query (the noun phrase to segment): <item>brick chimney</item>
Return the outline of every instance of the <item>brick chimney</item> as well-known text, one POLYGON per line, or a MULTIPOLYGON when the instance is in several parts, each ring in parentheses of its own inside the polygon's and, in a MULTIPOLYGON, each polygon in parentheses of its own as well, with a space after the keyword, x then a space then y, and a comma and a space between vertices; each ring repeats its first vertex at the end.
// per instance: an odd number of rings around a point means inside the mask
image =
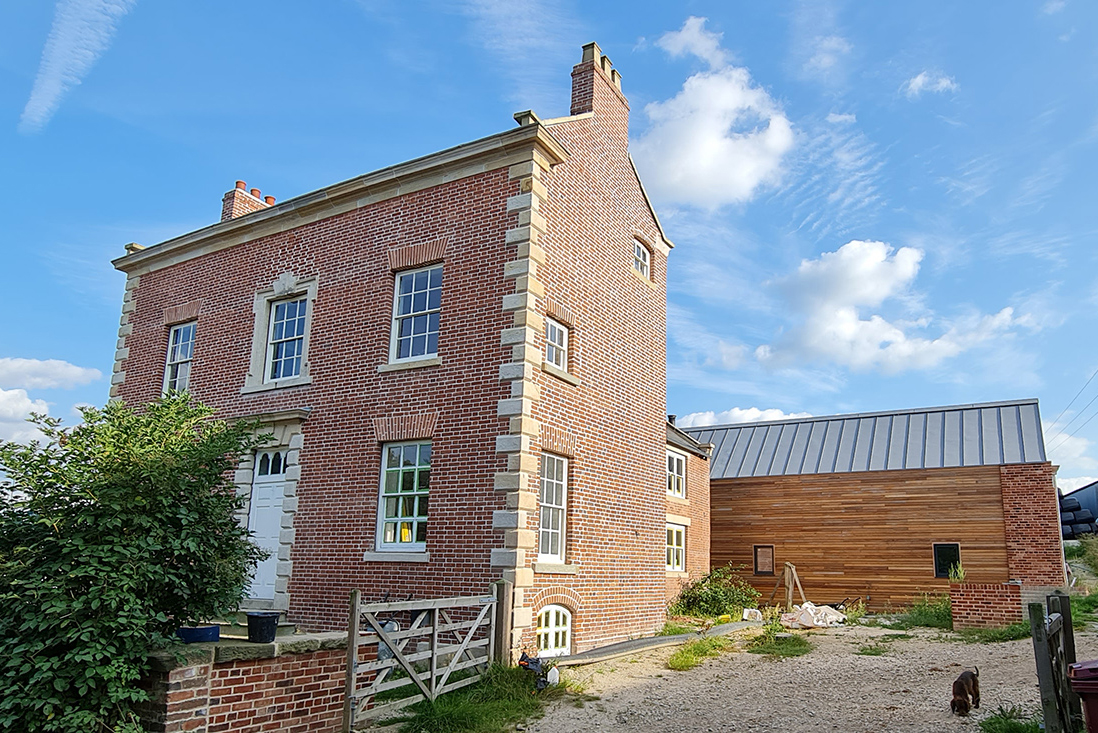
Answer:
POLYGON ((590 43, 583 46, 582 61, 573 68, 572 79, 571 115, 591 112, 623 136, 627 138, 629 105, 621 89, 621 75, 613 66, 609 58, 603 54, 597 43, 590 43))
POLYGON ((254 188, 249 192, 245 181, 239 180, 235 184, 235 188, 224 195, 222 205, 221 221, 232 219, 269 207, 275 203, 275 199, 272 195, 263 198, 260 189, 254 188))

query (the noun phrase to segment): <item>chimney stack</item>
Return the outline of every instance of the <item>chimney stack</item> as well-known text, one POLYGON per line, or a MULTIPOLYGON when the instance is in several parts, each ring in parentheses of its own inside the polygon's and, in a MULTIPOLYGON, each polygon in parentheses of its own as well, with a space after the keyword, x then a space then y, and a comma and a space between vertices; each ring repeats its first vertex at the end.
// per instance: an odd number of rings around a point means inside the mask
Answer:
POLYGON ((255 187, 248 191, 246 182, 242 180, 236 180, 234 188, 223 196, 221 221, 237 218, 271 206, 275 203, 275 197, 271 196, 262 197, 261 190, 255 187))
POLYGON ((590 43, 583 46, 582 59, 572 70, 572 85, 571 114, 576 115, 592 112, 610 129, 627 137, 628 115, 629 106, 621 88, 621 74, 615 69, 609 57, 605 55, 596 43, 590 43))

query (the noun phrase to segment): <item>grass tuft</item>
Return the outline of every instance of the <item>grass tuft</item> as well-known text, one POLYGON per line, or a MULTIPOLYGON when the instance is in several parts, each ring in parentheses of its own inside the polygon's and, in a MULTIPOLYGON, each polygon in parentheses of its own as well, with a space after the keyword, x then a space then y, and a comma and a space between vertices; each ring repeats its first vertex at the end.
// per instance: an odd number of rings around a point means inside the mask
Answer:
POLYGON ((718 656, 731 645, 725 637, 707 637, 689 642, 674 652, 668 660, 667 665, 670 669, 678 671, 688 670, 701 664, 706 658, 718 656))
POLYGON ((536 692, 534 675, 521 668, 492 665, 478 684, 443 695, 433 702, 425 700, 410 706, 399 716, 384 722, 402 722, 401 733, 500 733, 515 724, 541 715, 545 701, 566 696, 570 692, 562 685, 553 686, 540 693, 536 692))
POLYGON ((884 624, 887 628, 900 629, 908 629, 916 627, 922 627, 952 629, 952 613, 950 597, 946 595, 934 597, 925 594, 922 598, 916 599, 905 612, 893 618, 891 622, 884 624))
POLYGON ((1098 593, 1094 593, 1089 595, 1073 595, 1070 599, 1073 623, 1093 623, 1098 622, 1098 593))
POLYGON ((757 637, 748 645, 747 652, 767 655, 774 658, 780 658, 801 656, 808 653, 813 648, 811 642, 802 636, 794 635, 787 637, 772 637, 764 634, 757 637))
POLYGON ((1040 733, 1042 727, 1039 716, 1027 714, 1022 708, 1017 706, 1005 707, 1000 705, 997 711, 979 722, 980 733, 1040 733))
POLYGON ((870 642, 861 646, 855 653, 859 655, 868 656, 883 656, 887 650, 889 644, 896 641, 907 640, 914 638, 912 635, 904 633, 894 633, 877 637, 870 642))
POLYGON ((696 628, 688 625, 671 621, 667 621, 657 636, 672 636, 689 633, 696 631, 696 628))
POLYGON ((994 629, 990 628, 974 628, 958 630, 956 634, 963 641, 967 643, 998 643, 1031 638, 1031 629, 1028 622, 1020 622, 1003 628, 994 629))

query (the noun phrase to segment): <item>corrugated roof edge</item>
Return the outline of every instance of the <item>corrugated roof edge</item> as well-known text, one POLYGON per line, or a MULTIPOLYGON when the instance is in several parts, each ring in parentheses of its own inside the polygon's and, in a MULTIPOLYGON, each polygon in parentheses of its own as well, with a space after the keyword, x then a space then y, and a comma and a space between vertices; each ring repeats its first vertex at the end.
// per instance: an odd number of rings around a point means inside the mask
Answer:
MULTIPOLYGON (((803 424, 815 422, 913 414, 1026 405, 1033 404, 1039 407, 1037 398, 979 403, 975 403, 872 412, 836 414, 779 420, 693 426, 677 429, 688 434, 696 432, 787 424, 803 424)), ((1043 449, 1043 434, 1041 437, 1043 449)))

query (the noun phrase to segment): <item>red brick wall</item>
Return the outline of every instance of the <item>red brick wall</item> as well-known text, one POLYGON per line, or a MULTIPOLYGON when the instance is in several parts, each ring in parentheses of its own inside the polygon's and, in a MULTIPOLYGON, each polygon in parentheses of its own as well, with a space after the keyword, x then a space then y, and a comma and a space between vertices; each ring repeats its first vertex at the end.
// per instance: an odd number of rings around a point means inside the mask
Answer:
POLYGON ((339 730, 342 720, 346 651, 335 649, 265 658, 185 666, 152 675, 145 684, 155 698, 141 707, 142 719, 147 729, 156 733, 260 733, 277 731, 281 733, 322 733, 339 730))
MULTIPOLYGON (((651 281, 644 281, 633 272, 633 237, 638 236, 651 245, 662 241, 628 158, 628 105, 606 75, 592 63, 580 63, 573 73, 573 112, 593 111, 593 117, 551 125, 549 131, 567 147, 571 158, 544 175, 548 197, 543 209, 549 227, 540 242, 545 252, 545 264, 537 269, 546 291, 538 312, 546 314, 546 298, 566 308, 575 319, 571 342, 574 348, 570 371, 583 382, 577 387, 537 369, 534 377, 541 393, 533 415, 542 425, 562 430, 575 437, 575 454, 570 463, 567 563, 576 565, 576 575, 534 573, 534 585, 525 591, 524 601, 535 614, 562 585, 581 599, 572 605, 574 652, 650 633, 662 626, 665 616, 665 529, 666 257, 657 246, 651 246, 651 281)), ((537 530, 538 512, 531 512, 527 528, 537 530)), ((527 567, 534 567, 535 550, 527 554, 527 567)), ((532 628, 522 641, 533 647, 532 628)))
POLYGON ((1000 468, 1000 481, 1002 494, 1009 573, 1011 579, 1020 581, 1027 586, 1061 586, 1066 583, 1057 490, 1054 481, 1055 470, 1051 463, 1040 464, 1006 465, 1000 468))
POLYGON ((498 345, 500 330, 508 324, 499 306, 504 289, 506 198, 516 192, 503 168, 368 206, 140 275, 120 397, 135 404, 155 399, 161 390, 168 330, 161 322, 164 307, 201 300, 190 391, 225 418, 308 407, 297 494, 289 618, 307 631, 345 628, 349 591, 359 587, 367 598, 483 593, 496 575, 489 567, 492 510, 502 508, 491 477, 505 467, 493 444, 506 422, 495 414, 498 399, 507 395, 497 373, 506 349, 498 345), (374 551, 381 453, 373 428, 373 418, 438 412, 434 434, 428 564, 363 562, 363 552, 374 551), (254 294, 288 270, 300 277, 317 276, 319 288, 313 310, 309 356, 312 385, 241 395, 250 363, 254 294), (442 365, 381 374, 376 367, 388 362, 394 281, 387 254, 390 248, 447 237, 439 347, 442 365))
POLYGON ((687 456, 686 502, 670 497, 666 497, 666 513, 674 515, 687 516, 691 521, 686 533, 686 577, 668 573, 666 579, 666 596, 669 603, 676 598, 684 584, 705 575, 710 569, 710 512, 709 489, 709 461, 691 453, 678 451, 687 456))
POLYGON ((957 630, 968 628, 999 628, 1022 621, 1021 587, 1016 584, 950 584, 950 597, 952 606, 953 628, 957 630))

